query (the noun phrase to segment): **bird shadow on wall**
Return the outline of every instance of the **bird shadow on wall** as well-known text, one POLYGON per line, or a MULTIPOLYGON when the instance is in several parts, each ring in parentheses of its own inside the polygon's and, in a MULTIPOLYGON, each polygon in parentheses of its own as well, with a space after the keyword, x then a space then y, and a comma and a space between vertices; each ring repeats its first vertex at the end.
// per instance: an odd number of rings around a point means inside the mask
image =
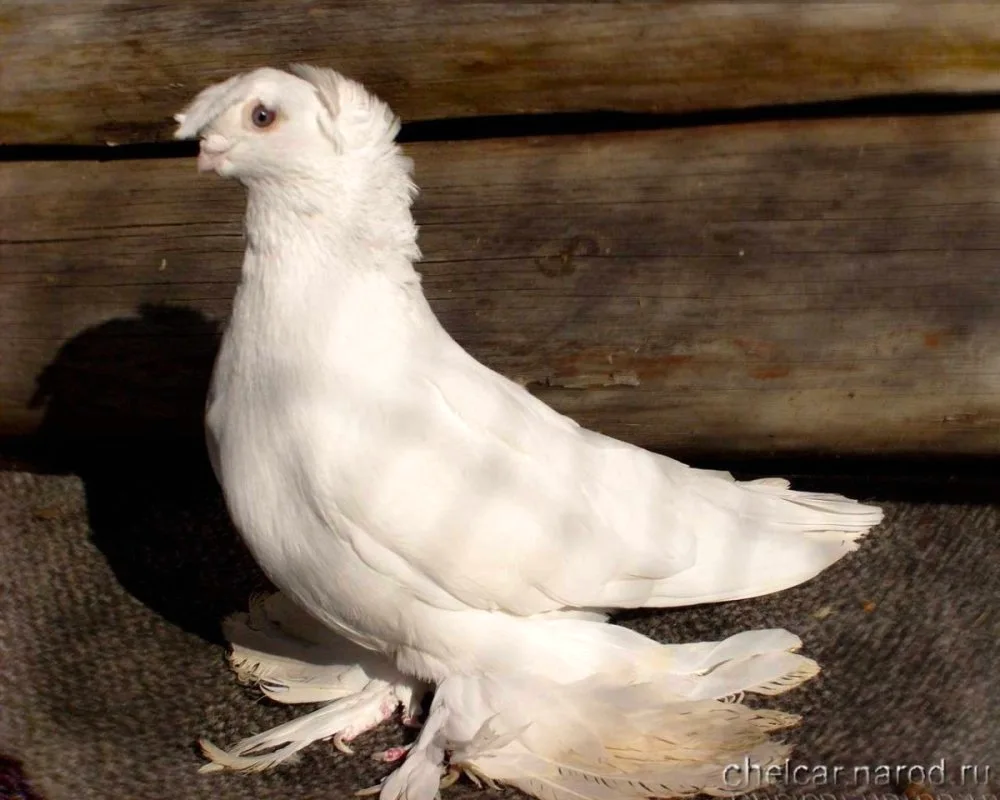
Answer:
POLYGON ((92 539, 127 592, 168 621, 211 642, 222 643, 220 622, 226 614, 245 607, 249 593, 268 586, 230 523, 205 450, 202 422, 205 399, 219 338, 217 325, 199 312, 187 308, 146 305, 134 317, 114 319, 86 330, 67 342, 39 376, 32 404, 46 409, 36 445, 47 469, 78 475, 84 484, 92 539))

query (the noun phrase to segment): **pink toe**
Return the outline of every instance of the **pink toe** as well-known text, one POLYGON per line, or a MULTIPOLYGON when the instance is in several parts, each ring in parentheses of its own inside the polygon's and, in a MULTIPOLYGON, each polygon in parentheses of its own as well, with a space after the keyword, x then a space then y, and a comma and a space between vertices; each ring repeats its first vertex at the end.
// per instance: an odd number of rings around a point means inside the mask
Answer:
POLYGON ((376 755, 378 760, 388 763, 394 763, 405 758, 409 748, 407 747, 392 747, 376 755))

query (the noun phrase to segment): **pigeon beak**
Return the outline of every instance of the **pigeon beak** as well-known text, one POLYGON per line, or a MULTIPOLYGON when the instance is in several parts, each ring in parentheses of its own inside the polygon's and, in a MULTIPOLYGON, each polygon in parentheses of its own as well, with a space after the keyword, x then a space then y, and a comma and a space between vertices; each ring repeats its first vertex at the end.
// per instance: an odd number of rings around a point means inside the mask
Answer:
POLYGON ((200 150, 197 161, 197 168, 200 173, 211 172, 213 171, 218 172, 222 166, 225 158, 226 151, 214 151, 207 149, 203 143, 200 150))
POLYGON ((211 135, 201 141, 197 164, 198 172, 219 172, 222 167, 229 148, 229 143, 221 137, 215 135, 211 135))

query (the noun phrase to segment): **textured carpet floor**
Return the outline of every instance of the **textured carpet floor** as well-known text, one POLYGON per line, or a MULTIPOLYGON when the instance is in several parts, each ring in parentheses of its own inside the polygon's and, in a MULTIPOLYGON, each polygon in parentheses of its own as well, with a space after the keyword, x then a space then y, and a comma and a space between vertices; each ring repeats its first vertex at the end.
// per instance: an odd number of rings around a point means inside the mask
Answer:
MULTIPOLYGON (((227 523, 216 489, 202 470, 167 467, 151 459, 142 464, 119 462, 112 468, 79 468, 71 475, 0 471, 0 756, 5 756, 0 796, 70 800, 121 798, 241 800, 347 798, 389 771, 368 757, 375 748, 405 740, 398 723, 360 740, 357 756, 346 757, 327 744, 313 745, 297 763, 252 776, 198 774, 197 737, 207 736, 224 747, 302 712, 261 701, 255 691, 237 685, 226 669, 217 625, 223 614, 241 607, 260 579, 227 523), (27 785, 10 770, 19 761, 27 785)), ((810 784, 800 770, 785 791, 791 796, 884 797, 908 781, 904 773, 885 785, 883 768, 937 767, 927 782, 933 791, 978 799, 1000 791, 1000 633, 1000 506, 891 503, 887 522, 855 553, 808 585, 761 600, 671 612, 628 613, 620 622, 664 641, 716 639, 750 627, 785 626, 802 636, 807 654, 820 660, 825 672, 805 687, 769 704, 805 713, 804 724, 792 733, 796 763, 813 770, 810 784)), ((445 799, 516 797, 516 792, 488 792, 462 784, 444 792, 445 799)))

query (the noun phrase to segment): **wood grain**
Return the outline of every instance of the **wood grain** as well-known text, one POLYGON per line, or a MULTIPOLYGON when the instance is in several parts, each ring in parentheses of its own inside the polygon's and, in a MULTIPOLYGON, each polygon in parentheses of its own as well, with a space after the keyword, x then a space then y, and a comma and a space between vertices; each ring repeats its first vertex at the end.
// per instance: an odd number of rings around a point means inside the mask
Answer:
MULTIPOLYGON (((748 125, 644 133, 413 145, 422 192, 418 205, 426 292, 447 328, 478 357, 584 423, 633 442, 677 452, 1000 453, 1000 114, 748 125)), ((240 264, 242 191, 236 184, 196 175, 193 162, 21 163, 0 165, 0 433, 28 433, 43 424, 59 433, 196 431, 218 321, 225 318, 240 264)))
POLYGON ((368 84, 406 120, 550 112, 605 110, 676 112, 830 100, 899 93, 1000 91, 1000 10, 992 0, 973 2, 705 2, 446 2, 427 0, 287 0, 242 0, 8 0, 0 5, 0 52, 4 53, 0 84, 0 144, 55 143, 98 144, 166 140, 173 130, 172 118, 203 86, 249 68, 304 60, 336 68, 368 84))

